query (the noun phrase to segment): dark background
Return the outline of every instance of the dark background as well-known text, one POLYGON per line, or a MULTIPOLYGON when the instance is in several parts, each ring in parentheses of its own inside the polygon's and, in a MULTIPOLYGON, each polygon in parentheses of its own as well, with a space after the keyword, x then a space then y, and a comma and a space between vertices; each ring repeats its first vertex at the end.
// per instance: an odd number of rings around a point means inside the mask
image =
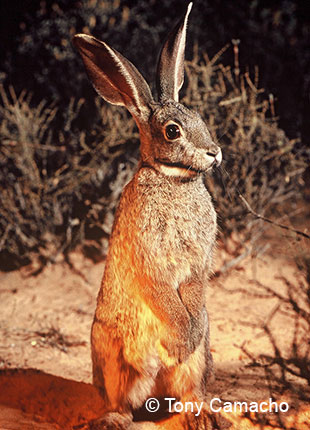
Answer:
MULTIPOLYGON (((240 39, 240 64, 243 71, 247 66, 253 74, 255 64, 259 67, 260 84, 268 93, 272 93, 276 99, 276 112, 279 117, 279 124, 292 139, 301 136, 304 145, 309 146, 310 116, 309 89, 310 74, 309 21, 309 2, 288 0, 272 1, 257 0, 253 1, 241 0, 237 2, 214 0, 196 0, 190 17, 189 30, 188 56, 191 56, 191 47, 194 41, 198 40, 200 49, 205 51, 211 57, 232 39, 240 39)), ((70 38, 68 33, 69 25, 77 31, 82 31, 86 16, 79 16, 80 5, 88 1, 49 1, 43 2, 38 0, 2 1, 0 13, 1 21, 1 72, 1 79, 5 84, 12 83, 17 92, 25 88, 33 92, 38 98, 62 98, 65 103, 72 93, 80 90, 77 86, 84 77, 75 71, 79 68, 77 54, 68 54, 57 62, 53 56, 53 48, 61 45, 61 39, 70 38)), ((108 17, 110 10, 98 11, 96 24, 91 30, 92 34, 100 38, 108 37, 110 43, 129 57, 150 80, 154 72, 153 59, 159 41, 188 3, 177 0, 163 0, 143 1, 121 0, 118 7, 119 13, 114 8, 108 17), (118 25, 123 10, 128 7, 131 12, 127 25, 118 25)), ((232 56, 232 50, 225 56, 232 56)), ((113 5, 113 1, 104 2, 113 5)))

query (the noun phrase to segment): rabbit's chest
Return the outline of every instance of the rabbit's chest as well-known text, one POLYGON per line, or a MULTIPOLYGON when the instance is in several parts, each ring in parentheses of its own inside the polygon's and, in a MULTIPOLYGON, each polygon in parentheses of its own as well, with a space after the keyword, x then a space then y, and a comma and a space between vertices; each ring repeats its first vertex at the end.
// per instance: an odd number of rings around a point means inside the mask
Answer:
POLYGON ((210 196, 202 182, 197 184, 182 184, 178 187, 170 186, 145 187, 133 207, 132 214, 134 218, 136 235, 132 239, 132 246, 137 259, 140 259, 145 271, 156 272, 156 277, 161 276, 174 280, 176 286, 195 273, 202 273, 210 263, 216 232, 216 214, 210 196))
POLYGON ((168 253, 172 252, 176 255, 179 254, 188 259, 188 255, 198 258, 204 255, 213 244, 215 236, 216 226, 216 215, 209 195, 206 189, 203 190, 199 188, 199 190, 189 188, 186 192, 181 189, 180 193, 176 193, 168 199, 165 204, 155 210, 154 224, 157 224, 157 239, 162 249, 166 249, 168 253))

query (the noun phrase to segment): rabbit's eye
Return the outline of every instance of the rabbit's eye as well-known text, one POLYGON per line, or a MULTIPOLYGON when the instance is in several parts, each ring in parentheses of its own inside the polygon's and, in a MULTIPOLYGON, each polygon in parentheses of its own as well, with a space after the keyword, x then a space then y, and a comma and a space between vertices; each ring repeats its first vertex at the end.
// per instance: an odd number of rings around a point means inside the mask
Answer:
POLYGON ((170 124, 165 127, 165 134, 167 139, 170 140, 174 140, 180 137, 181 134, 180 129, 176 124, 170 124))

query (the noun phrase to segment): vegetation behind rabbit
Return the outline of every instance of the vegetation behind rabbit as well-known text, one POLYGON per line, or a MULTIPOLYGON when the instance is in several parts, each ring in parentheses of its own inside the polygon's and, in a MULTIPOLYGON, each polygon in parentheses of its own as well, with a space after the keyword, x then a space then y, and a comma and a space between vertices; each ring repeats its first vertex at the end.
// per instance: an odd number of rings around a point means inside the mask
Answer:
POLYGON ((206 126, 201 117, 178 102, 178 94, 184 79, 184 53, 187 20, 192 4, 190 4, 186 13, 169 35, 161 51, 157 71, 158 102, 153 99, 148 85, 136 68, 126 58, 103 42, 84 34, 74 36, 74 43, 80 52, 90 79, 99 95, 110 103, 125 106, 133 116, 140 130, 141 156, 137 172, 123 191, 115 217, 103 279, 97 302, 91 337, 94 384, 100 391, 107 405, 107 411, 129 414, 141 407, 149 397, 174 397, 179 399, 188 393, 202 398, 212 363, 209 347, 209 331, 205 301, 206 287, 216 235, 216 214, 204 182, 204 175, 212 166, 221 163, 221 151, 213 142, 206 126))

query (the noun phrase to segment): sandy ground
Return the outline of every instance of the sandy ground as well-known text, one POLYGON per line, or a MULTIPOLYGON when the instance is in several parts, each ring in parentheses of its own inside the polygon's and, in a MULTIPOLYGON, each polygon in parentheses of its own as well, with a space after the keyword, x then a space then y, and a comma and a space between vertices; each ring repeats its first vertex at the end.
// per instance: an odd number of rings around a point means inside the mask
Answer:
MULTIPOLYGON (((29 267, 14 272, 0 273, 0 429, 69 429, 99 416, 102 409, 101 399, 91 385, 90 330, 98 291, 105 262, 94 263, 75 251, 70 257, 75 269, 62 262, 47 267, 37 276, 29 276, 29 267)), ((267 292, 261 285, 269 286, 278 294, 286 295, 287 289, 285 278, 297 286, 302 276, 297 269, 293 259, 297 249, 305 249, 306 242, 296 244, 291 235, 273 240, 268 250, 260 256, 248 256, 226 274, 214 277, 210 282, 207 303, 211 325, 211 345, 214 361, 215 377, 210 386, 209 402, 214 397, 227 401, 258 402, 272 397, 279 401, 286 401, 290 407, 289 411, 278 416, 272 416, 270 424, 264 416, 256 425, 250 422, 251 415, 242 418, 238 414, 226 413, 222 422, 218 413, 208 428, 229 429, 310 429, 310 409, 306 400, 300 402, 298 392, 306 393, 309 388, 302 379, 290 377, 291 389, 286 389, 276 377, 269 377, 261 363, 260 355, 273 355, 274 351, 270 339, 262 328, 266 324, 271 327, 273 336, 283 355, 290 353, 294 332, 294 323, 289 312, 284 312, 278 298, 267 292)), ((218 248, 215 271, 235 257, 230 250, 218 248)), ((167 429, 180 428, 167 425, 167 429)))

